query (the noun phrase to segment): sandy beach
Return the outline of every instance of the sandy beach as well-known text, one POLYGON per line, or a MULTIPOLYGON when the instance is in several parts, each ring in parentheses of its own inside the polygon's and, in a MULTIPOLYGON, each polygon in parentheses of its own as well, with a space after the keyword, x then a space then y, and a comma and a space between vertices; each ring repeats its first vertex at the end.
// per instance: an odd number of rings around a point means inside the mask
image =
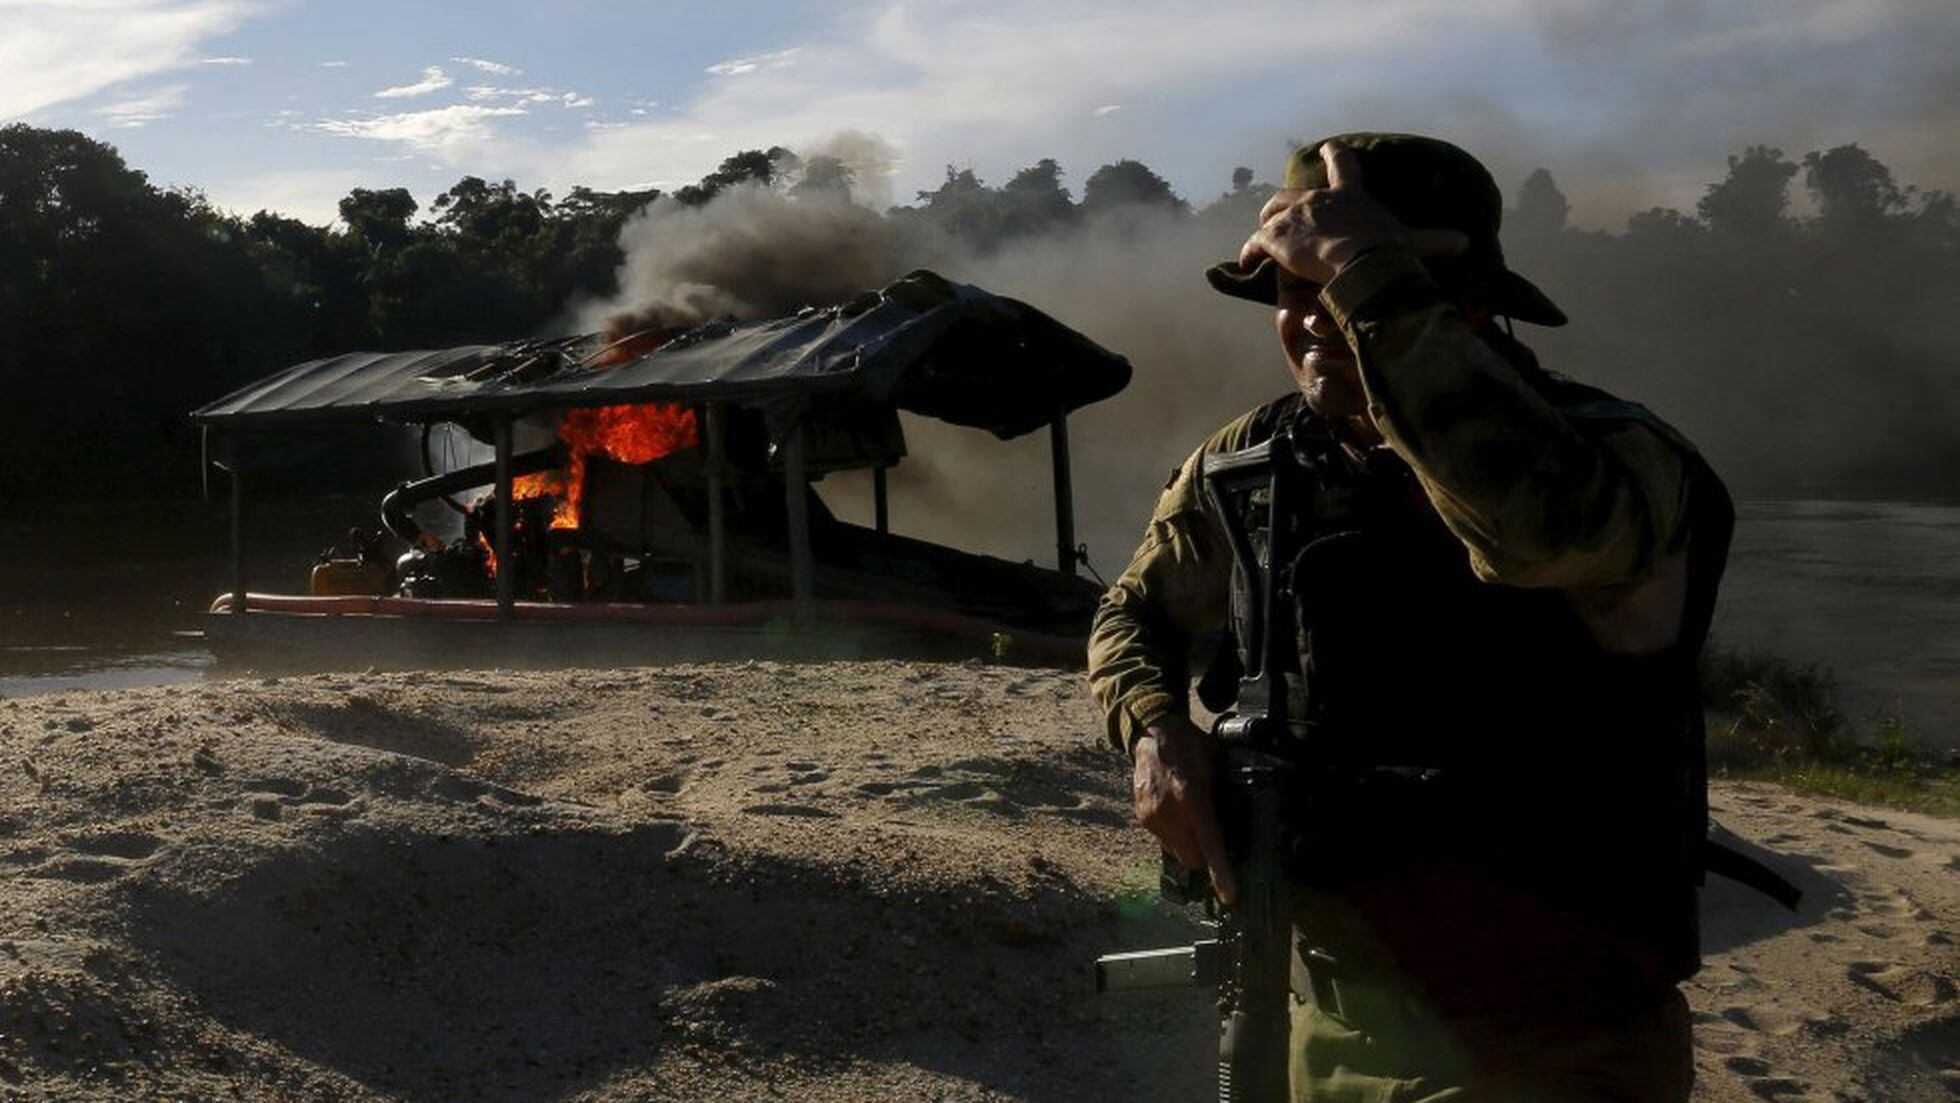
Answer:
MULTIPOLYGON (((1213 1010, 1201 993, 1096 997, 1088 974, 1096 953, 1189 940, 1194 925, 1155 902, 1155 845, 1128 820, 1125 765, 1106 745, 1078 674, 967 664, 752 664, 615 671, 319 675, 0 699, 0 1099, 624 1103, 628 1100, 1187 1101, 1207 1098, 1213 1010)), ((1960 823, 1825 801, 1765 786, 1718 784, 1716 819, 1807 890, 1799 914, 1722 881, 1705 894, 1707 967, 1693 983, 1700 1102, 1924 1103, 1960 1097, 1960 823)))

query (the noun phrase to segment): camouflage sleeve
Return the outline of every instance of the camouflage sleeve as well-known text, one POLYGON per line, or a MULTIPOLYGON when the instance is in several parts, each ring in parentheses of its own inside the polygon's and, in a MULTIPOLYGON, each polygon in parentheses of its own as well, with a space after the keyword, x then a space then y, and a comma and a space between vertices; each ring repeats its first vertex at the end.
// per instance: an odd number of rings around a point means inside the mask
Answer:
POLYGON ((1112 743, 1128 752, 1149 724, 1188 707, 1186 657, 1195 639, 1222 628, 1227 618, 1231 567, 1231 554, 1203 495, 1199 472, 1204 454, 1229 445, 1234 427, 1227 428, 1192 455, 1176 472, 1161 495, 1142 540, 1129 565, 1102 598, 1091 630, 1088 649, 1088 673, 1094 697, 1103 711, 1112 743))
POLYGON ((1574 588, 1620 585, 1646 576, 1678 549, 1684 535, 1687 495, 1686 442, 1631 404, 1608 403, 1593 412, 1555 408, 1512 364, 1475 335, 1415 258, 1401 249, 1379 249, 1350 263, 1323 289, 1322 300, 1356 351, 1371 416, 1390 446, 1412 466, 1433 506, 1466 548, 1476 574, 1487 581, 1519 586, 1574 588))

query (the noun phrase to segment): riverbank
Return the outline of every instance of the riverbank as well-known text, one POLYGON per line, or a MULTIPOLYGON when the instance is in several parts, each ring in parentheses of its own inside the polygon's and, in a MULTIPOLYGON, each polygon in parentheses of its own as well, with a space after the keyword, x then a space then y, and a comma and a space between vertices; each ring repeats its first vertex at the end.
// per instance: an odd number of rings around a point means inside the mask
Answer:
MULTIPOLYGON (((1194 930, 1153 902, 1155 846, 1127 820, 1124 764, 1105 748, 1077 675, 962 664, 705 665, 630 671, 329 675, 39 696, 0 704, 0 1095, 27 1100, 195 1099, 404 1101, 847 1100, 1173 1100, 1205 1097, 1212 1009, 1200 994, 1096 998, 1086 965, 1100 951, 1169 944, 1194 930)), ((1960 824, 1792 794, 1766 785, 1717 785, 1717 817, 1807 890, 1799 914, 1719 881, 1704 901, 1710 964, 1689 988, 1698 1019, 1699 1101, 1939 1099, 1960 1081, 1952 922, 1960 907, 1960 824)))
MULTIPOLYGON (((1840 710, 1853 730, 1894 731, 1934 751, 1960 751, 1960 506, 1936 503, 1822 501, 1744 502, 1715 627, 1717 643, 1729 651, 1767 654, 1833 673, 1840 710)), ((223 506, 161 502, 125 504, 111 518, 78 508, 9 519, 0 538, 0 697, 197 680, 211 662, 196 640, 172 634, 195 630, 213 595, 229 587, 223 506)), ((373 497, 346 496, 311 500, 270 499, 253 515, 247 581, 255 591, 301 591, 315 554, 353 524, 373 524, 373 497)))

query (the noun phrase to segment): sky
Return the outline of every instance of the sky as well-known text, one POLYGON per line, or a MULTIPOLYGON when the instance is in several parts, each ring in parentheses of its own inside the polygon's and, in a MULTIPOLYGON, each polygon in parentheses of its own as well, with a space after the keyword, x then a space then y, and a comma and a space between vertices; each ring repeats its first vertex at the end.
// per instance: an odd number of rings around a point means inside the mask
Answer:
POLYGON ((691 183, 739 148, 812 148, 841 131, 874 135, 894 152, 875 198, 907 203, 957 165, 997 184, 1043 156, 1058 159, 1075 189, 1099 165, 1128 156, 1149 164, 1196 204, 1225 191, 1237 164, 1276 179, 1292 142, 1346 129, 1416 130, 1450 138, 1481 156, 1509 192, 1535 166, 1551 168, 1581 225, 1618 230, 1629 213, 1660 204, 1688 209, 1734 153, 1758 143, 1800 154, 1856 140, 1912 185, 1960 191, 1960 4, 1952 0, 1238 0, 1130 0, 849 0, 767 3, 750 0, 576 0, 439 4, 410 0, 0 0, 0 122, 75 129, 112 144, 160 185, 193 187, 240 214, 268 208, 324 225, 351 188, 408 187, 424 204, 466 174, 562 193, 577 183, 605 190, 691 183))

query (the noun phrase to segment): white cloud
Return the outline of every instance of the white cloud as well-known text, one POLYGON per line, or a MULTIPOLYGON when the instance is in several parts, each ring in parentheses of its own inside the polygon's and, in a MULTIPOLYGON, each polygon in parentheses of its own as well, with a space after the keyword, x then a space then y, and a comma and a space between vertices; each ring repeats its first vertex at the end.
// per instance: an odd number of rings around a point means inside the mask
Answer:
MULTIPOLYGON (((975 163, 991 178, 1044 156, 1064 155, 1075 165, 1132 156, 1157 162, 1161 149, 1116 146, 1136 132, 1102 125, 1096 109, 1143 101, 1174 101, 1231 87, 1272 87, 1274 104, 1288 96, 1302 67, 1300 35, 1273 34, 1272 28, 1299 22, 1298 5, 1287 0, 1227 0, 1206 8, 1175 0, 1136 0, 1119 8, 1089 0, 1002 0, 982 8, 947 0, 885 0, 854 20, 839 20, 824 37, 788 50, 737 58, 709 68, 715 75, 742 79, 715 81, 672 117, 636 117, 630 127, 596 132, 570 157, 557 157, 547 169, 604 187, 644 179, 696 179, 734 149, 806 144, 845 127, 881 135, 903 153, 901 195, 911 183, 928 185, 945 162, 975 163), (1097 63, 1082 64, 1090 47, 1097 63)), ((1315 21, 1313 53, 1337 59, 1332 67, 1357 78, 1366 70, 1429 41, 1447 45, 1462 28, 1538 1, 1498 0, 1472 14, 1450 0, 1392 0, 1315 21)), ((1187 162, 1209 159, 1229 167, 1247 133, 1265 125, 1293 126, 1294 109, 1248 110, 1238 117, 1226 115, 1195 144, 1188 134, 1145 135, 1144 142, 1202 147, 1181 153, 1187 162)))
POLYGON ((363 118, 322 120, 315 125, 317 130, 337 135, 403 143, 418 151, 453 156, 481 147, 492 139, 494 133, 490 121, 497 118, 527 115, 521 107, 492 107, 473 104, 459 104, 429 110, 363 118))
POLYGON ((452 56, 449 60, 456 63, 471 67, 483 72, 501 76, 508 76, 521 74, 522 70, 509 65, 486 59, 458 56, 452 56))
POLYGON ((581 108, 593 106, 597 102, 595 98, 576 92, 566 92, 548 88, 507 88, 491 85, 473 85, 466 88, 466 94, 472 101, 485 102, 504 100, 530 105, 542 105, 553 104, 568 108, 581 108))
POLYGON ((233 30, 265 7, 254 0, 92 0, 86 3, 61 3, 50 0, 0 0, 0 86, 0 120, 12 119, 101 92, 116 85, 187 67, 199 57, 201 45, 233 30))
POLYGON ((240 67, 253 65, 253 59, 239 56, 217 56, 200 59, 200 64, 208 66, 240 67))
MULTIPOLYGON (((1328 0, 1306 23, 1295 0, 1132 0, 1119 7, 1095 0, 868 0, 790 50, 736 57, 708 68, 711 78, 675 111, 626 116, 628 127, 588 130, 582 142, 523 150, 547 186, 695 180, 735 149, 804 144, 848 126, 881 135, 902 152, 895 192, 933 185, 944 163, 970 164, 992 182, 1043 156, 1058 156, 1078 181, 1098 164, 1130 156, 1150 164, 1196 201, 1222 190, 1233 163, 1277 171, 1286 140, 1344 129, 1408 129, 1445 134, 1485 156, 1506 187, 1538 164, 1551 166, 1576 207, 1593 217, 1595 191, 1618 205, 1637 193, 1676 203, 1679 179, 1719 179, 1723 156, 1754 140, 1800 150, 1877 134, 1905 107, 1928 133, 1951 116, 1952 52, 1930 44, 1960 40, 1960 7, 1949 0, 1739 0, 1730 6, 1688 2, 1670 18, 1615 0, 1328 0), (1607 157, 1641 133, 1670 135, 1661 148, 1644 148, 1634 165, 1607 157), (1139 127, 1138 105, 1148 101, 1161 125, 1139 127)), ((1916 184, 1954 188, 1960 168, 1949 164, 1916 184)))
POLYGON ((743 75, 763 70, 783 68, 793 64, 793 60, 802 47, 793 47, 787 49, 724 61, 708 66, 705 71, 718 76, 743 75))
POLYGON ((1130 156, 1150 164, 1196 202, 1224 189, 1232 164, 1249 164, 1271 179, 1288 140, 1353 127, 1416 129, 1448 135, 1486 157, 1506 187, 1543 163, 1591 225, 1615 225, 1630 203, 1691 202, 1728 154, 1753 141, 1802 150, 1858 139, 1922 187, 1960 185, 1938 134, 1951 134, 1952 50, 1960 9, 1952 0, 1690 0, 1661 15, 1617 0, 1325 0, 1304 23, 1297 0, 1128 0, 1119 8, 1100 0, 867 0, 827 7, 826 25, 801 32, 800 45, 721 60, 656 110, 652 101, 608 98, 607 125, 543 127, 596 104, 581 92, 516 81, 464 58, 450 64, 469 97, 462 107, 316 123, 319 129, 394 143, 463 170, 554 188, 694 181, 736 149, 808 144, 847 127, 879 134, 901 151, 895 193, 934 185, 945 163, 969 164, 993 183, 1041 157, 1059 157, 1076 185, 1098 164, 1130 156), (1931 171, 1916 175, 1880 134, 1920 133, 1931 171), (1668 134, 1662 145, 1634 144, 1638 134, 1668 134))
POLYGON ((1751 11, 1747 5, 1725 14, 1728 18, 1708 20, 1712 25, 1685 38, 1677 48, 1682 55, 1720 55, 1766 45, 1826 45, 1857 40, 1883 28, 1888 18, 1895 14, 1891 4, 1863 2, 1859 0, 1828 0, 1805 11, 1800 6, 1751 11))
POLYGON ((186 103, 188 88, 184 85, 173 85, 131 98, 116 101, 97 108, 93 112, 104 119, 108 125, 118 128, 138 128, 170 117, 186 103))
POLYGON ((345 68, 349 67, 350 63, 344 60, 327 60, 318 63, 319 67, 324 68, 345 68))
POLYGON ((439 66, 428 66, 423 71, 423 79, 416 83, 385 88, 374 93, 374 98, 410 98, 425 95, 450 87, 454 82, 439 66))

